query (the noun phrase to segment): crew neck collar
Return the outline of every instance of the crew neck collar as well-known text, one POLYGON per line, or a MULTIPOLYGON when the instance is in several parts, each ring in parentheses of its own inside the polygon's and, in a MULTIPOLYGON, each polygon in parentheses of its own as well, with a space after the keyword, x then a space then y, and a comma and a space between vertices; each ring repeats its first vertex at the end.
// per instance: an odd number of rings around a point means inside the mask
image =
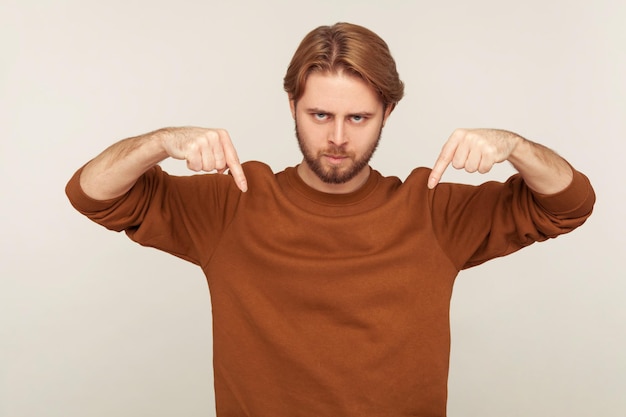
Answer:
POLYGON ((328 193, 316 190, 305 183, 297 172, 297 167, 290 167, 284 170, 289 184, 301 197, 315 203, 330 206, 342 206, 355 204, 365 199, 375 188, 380 180, 380 174, 375 170, 370 168, 370 175, 364 184, 355 191, 347 193, 328 193))

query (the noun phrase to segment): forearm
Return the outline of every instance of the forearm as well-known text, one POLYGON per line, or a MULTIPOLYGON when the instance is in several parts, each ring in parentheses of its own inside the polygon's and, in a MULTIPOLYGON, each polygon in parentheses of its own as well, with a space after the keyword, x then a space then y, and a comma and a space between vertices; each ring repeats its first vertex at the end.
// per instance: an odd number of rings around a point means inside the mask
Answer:
POLYGON ((84 192, 93 199, 102 200, 114 198, 124 194, 131 188, 142 174, 168 156, 162 143, 163 130, 159 130, 143 135, 123 140, 112 145, 92 160, 83 168, 80 179, 80 185, 84 192))
POLYGON ((557 193, 563 190, 571 183, 573 176, 572 168, 565 160, 553 151, 542 145, 527 140, 520 137, 518 142, 507 159, 521 175, 524 179, 527 185, 534 191, 539 193, 548 195, 557 193))

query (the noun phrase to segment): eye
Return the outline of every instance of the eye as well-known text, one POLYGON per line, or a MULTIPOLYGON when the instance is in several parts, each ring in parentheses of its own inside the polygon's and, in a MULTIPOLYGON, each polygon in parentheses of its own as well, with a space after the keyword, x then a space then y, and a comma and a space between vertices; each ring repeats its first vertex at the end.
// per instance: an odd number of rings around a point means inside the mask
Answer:
POLYGON ((366 117, 361 115, 352 115, 351 118, 352 121, 356 123, 361 123, 366 120, 366 117))
POLYGON ((316 120, 321 121, 325 120, 328 118, 328 114, 327 113, 319 112, 318 113, 314 113, 313 116, 316 120))

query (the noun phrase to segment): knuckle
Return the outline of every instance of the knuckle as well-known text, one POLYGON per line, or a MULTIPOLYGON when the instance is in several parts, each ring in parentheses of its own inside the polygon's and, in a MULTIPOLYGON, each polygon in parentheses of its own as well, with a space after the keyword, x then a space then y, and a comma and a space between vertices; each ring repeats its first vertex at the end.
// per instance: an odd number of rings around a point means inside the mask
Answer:
POLYGON ((198 171, 198 167, 197 169, 195 162, 190 159, 187 159, 187 165, 188 169, 192 170, 193 171, 198 171))
POLYGON ((220 135, 218 131, 216 130, 209 130, 207 135, 209 140, 214 141, 218 141, 220 137, 220 135))
POLYGON ((461 140, 467 137, 470 133, 467 129, 463 128, 459 128, 455 129, 452 135, 454 137, 460 140, 461 140))
POLYGON ((221 170, 225 169, 227 165, 226 164, 223 159, 216 158, 215 163, 215 169, 221 170))
POLYGON ((225 155, 222 148, 216 148, 214 151, 214 157, 216 161, 224 161, 225 159, 225 155))
POLYGON ((221 142, 222 143, 225 141, 229 141, 229 136, 228 132, 224 129, 220 128, 214 130, 216 135, 217 140, 221 142))
POLYGON ((438 160, 442 163, 444 164, 448 164, 453 160, 455 153, 455 152, 454 148, 450 147, 444 147, 440 153, 438 160))
POLYGON ((186 155, 186 159, 189 159, 200 152, 200 145, 195 141, 191 141, 186 144, 185 155, 186 155))

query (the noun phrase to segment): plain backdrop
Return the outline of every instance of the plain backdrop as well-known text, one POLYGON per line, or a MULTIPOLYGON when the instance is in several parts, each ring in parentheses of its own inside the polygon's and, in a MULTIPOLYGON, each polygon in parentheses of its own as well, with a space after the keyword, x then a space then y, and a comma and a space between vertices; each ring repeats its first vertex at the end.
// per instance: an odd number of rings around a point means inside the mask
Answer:
MULTIPOLYGON (((406 85, 406 95, 390 118, 372 165, 383 173, 404 179, 415 166, 432 166, 447 136, 457 127, 494 127, 510 129, 556 150, 590 177, 598 196, 594 215, 576 232, 466 271, 459 275, 452 300, 452 345, 448 415, 461 417, 564 416, 626 416, 626 245, 624 172, 626 91, 626 3, 615 0, 421 1, 320 0, 312 2, 291 1, 1 0, 0 5, 0 148, 2 185, 0 211, 0 416, 7 417, 214 416, 210 293, 200 269, 171 256, 133 244, 124 235, 107 231, 74 212, 64 194, 65 183, 77 168, 115 141, 165 126, 194 125, 228 128, 242 160, 263 160, 278 171, 301 160, 281 79, 300 39, 315 26, 345 21, 366 25, 388 41, 406 85)), ((444 180, 474 183, 505 178, 512 172, 505 163, 486 176, 448 170, 444 180)), ((167 160, 166 169, 186 176, 185 164, 167 160)))

